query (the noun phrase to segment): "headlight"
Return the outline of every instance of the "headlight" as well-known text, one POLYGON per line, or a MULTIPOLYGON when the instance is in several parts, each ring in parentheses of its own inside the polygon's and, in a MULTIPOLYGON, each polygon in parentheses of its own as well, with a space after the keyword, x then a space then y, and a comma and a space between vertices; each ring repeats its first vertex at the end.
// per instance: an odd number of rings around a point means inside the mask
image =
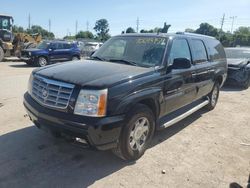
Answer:
POLYGON ((33 54, 30 52, 27 54, 30 56, 33 54))
POLYGON ((107 99, 107 89, 103 89, 105 90, 81 90, 78 96, 74 111, 74 115, 75 114, 86 116, 102 117, 106 115, 107 99))
POLYGON ((32 87, 33 77, 33 73, 31 73, 29 78, 28 85, 28 92, 31 96, 32 92, 32 87))

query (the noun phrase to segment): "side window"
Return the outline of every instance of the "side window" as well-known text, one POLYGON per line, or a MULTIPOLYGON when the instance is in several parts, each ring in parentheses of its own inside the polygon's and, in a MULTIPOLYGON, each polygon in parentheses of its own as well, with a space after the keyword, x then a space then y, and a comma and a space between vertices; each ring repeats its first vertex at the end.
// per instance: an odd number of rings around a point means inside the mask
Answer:
POLYGON ((64 44, 62 43, 57 43, 57 49, 64 49, 64 44))
POLYGON ((72 45, 69 43, 64 43, 63 46, 64 49, 70 49, 72 45))
POLYGON ((174 59, 179 58, 185 58, 190 60, 191 62, 191 59, 190 50, 186 39, 177 39, 173 40, 173 42, 170 53, 169 60, 169 64, 172 65, 174 60, 174 59))
POLYGON ((104 57, 114 57, 118 59, 122 58, 125 50, 126 45, 126 41, 121 39, 122 40, 117 40, 108 47, 103 53, 104 57))
POLYGON ((214 39, 210 39, 212 40, 207 40, 207 42, 206 42, 208 47, 209 57, 209 59, 213 61, 221 59, 224 59, 225 58, 225 54, 224 49, 221 43, 218 41, 214 39))
POLYGON ((193 49, 192 47, 193 61, 196 63, 201 63, 205 61, 207 61, 207 55, 206 50, 204 44, 201 40, 193 39, 192 41, 192 45, 193 49))
POLYGON ((51 43, 50 46, 50 48, 55 49, 57 49, 57 44, 55 43, 51 43))

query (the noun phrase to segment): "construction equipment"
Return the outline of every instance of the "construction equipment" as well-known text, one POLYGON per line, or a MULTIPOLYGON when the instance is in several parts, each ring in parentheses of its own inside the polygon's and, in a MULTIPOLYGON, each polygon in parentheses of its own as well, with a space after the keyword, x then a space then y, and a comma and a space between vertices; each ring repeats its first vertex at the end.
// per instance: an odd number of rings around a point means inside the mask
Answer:
POLYGON ((0 13, 0 62, 2 61, 4 57, 12 56, 16 56, 19 57, 22 49, 24 49, 34 47, 42 40, 42 36, 40 34, 36 34, 30 35, 26 33, 13 33, 12 29, 14 21, 13 17, 8 15, 1 15, 0 13))

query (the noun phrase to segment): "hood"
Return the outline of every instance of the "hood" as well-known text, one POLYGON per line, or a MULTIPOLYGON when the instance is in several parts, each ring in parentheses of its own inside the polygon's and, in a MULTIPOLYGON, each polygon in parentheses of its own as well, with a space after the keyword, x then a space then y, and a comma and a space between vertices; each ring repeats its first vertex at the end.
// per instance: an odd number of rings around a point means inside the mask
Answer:
POLYGON ((88 60, 84 61, 68 62, 60 64, 56 64, 38 69, 36 69, 33 73, 53 79, 62 81, 82 86, 83 87, 89 87, 108 88, 112 86, 123 82, 150 74, 153 74, 155 68, 147 68, 121 64, 108 62, 88 60))
POLYGON ((237 58, 239 59, 228 58, 227 61, 230 68, 230 66, 233 67, 242 67, 247 65, 249 61, 249 59, 245 59, 243 58, 241 59, 237 58))

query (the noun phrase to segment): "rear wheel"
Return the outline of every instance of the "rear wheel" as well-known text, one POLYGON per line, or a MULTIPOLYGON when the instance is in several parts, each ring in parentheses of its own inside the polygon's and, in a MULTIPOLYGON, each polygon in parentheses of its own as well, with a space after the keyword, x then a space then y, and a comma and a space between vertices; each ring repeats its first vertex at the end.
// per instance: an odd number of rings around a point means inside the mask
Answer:
POLYGON ((244 84, 243 87, 244 89, 248 89, 250 85, 250 75, 249 75, 247 80, 244 84))
POLYGON ((151 140, 154 133, 155 127, 155 120, 154 116, 152 112, 147 106, 141 104, 137 104, 133 109, 128 116, 128 123, 124 126, 122 131, 120 137, 117 148, 113 150, 113 153, 124 160, 136 160, 140 158, 144 153, 148 146, 151 140))
POLYGON ((72 59, 72 61, 77 61, 81 59, 77 56, 73 56, 72 59))
POLYGON ((217 103, 219 96, 220 86, 221 85, 217 82, 216 81, 213 87, 213 89, 208 96, 209 100, 209 104, 205 107, 209 110, 213 110, 215 107, 217 103))
POLYGON ((37 60, 37 65, 41 67, 48 65, 48 60, 44 57, 39 57, 37 60))
POLYGON ((1 46, 0 49, 0 61, 1 63, 4 57, 4 52, 1 46))

